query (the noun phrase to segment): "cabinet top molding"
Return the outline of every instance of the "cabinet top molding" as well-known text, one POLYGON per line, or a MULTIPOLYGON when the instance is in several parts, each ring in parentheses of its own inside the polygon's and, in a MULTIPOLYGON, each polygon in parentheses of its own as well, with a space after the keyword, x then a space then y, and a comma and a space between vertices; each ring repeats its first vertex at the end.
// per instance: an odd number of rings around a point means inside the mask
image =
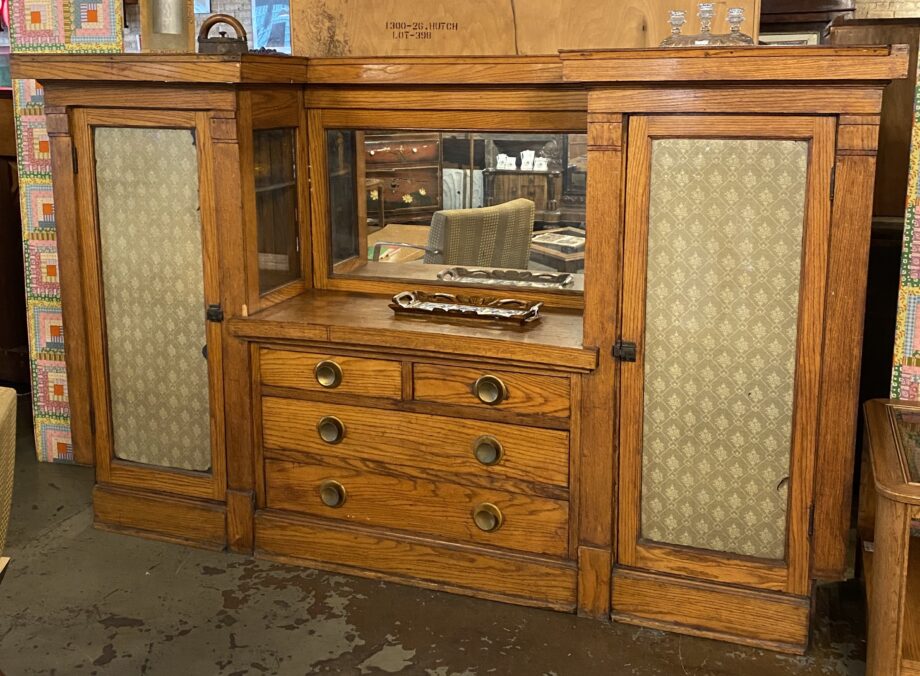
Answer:
POLYGON ((225 84, 388 85, 542 85, 558 83, 715 82, 803 82, 878 82, 907 76, 908 50, 907 45, 852 47, 710 47, 675 49, 625 49, 590 51, 564 51, 557 55, 521 57, 411 57, 314 59, 271 55, 120 54, 116 55, 39 54, 14 54, 11 59, 14 79, 36 79, 42 82, 71 81, 225 84))

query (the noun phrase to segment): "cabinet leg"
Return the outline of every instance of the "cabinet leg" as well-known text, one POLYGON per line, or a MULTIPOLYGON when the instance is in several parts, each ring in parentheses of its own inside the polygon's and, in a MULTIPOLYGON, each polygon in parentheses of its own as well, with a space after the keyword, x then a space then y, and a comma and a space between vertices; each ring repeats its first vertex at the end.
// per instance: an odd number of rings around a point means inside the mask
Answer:
POLYGON ((894 502, 879 494, 876 507, 876 519, 868 629, 867 676, 898 676, 901 672, 901 652, 903 632, 907 569, 909 554, 910 522, 909 505, 894 502))
POLYGON ((610 550, 581 546, 578 550, 578 612, 579 616, 601 619, 608 619, 610 611, 610 601, 611 565, 612 559, 610 550))
POLYGON ((252 554, 254 546, 254 497, 252 491, 240 491, 228 489, 226 493, 227 503, 227 535, 228 549, 238 553, 252 554))

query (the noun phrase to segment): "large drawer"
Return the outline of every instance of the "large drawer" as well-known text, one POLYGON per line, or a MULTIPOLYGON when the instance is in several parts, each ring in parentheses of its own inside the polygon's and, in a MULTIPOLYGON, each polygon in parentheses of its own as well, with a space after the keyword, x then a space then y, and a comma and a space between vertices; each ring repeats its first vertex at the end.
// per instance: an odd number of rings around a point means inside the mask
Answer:
POLYGON ((403 467, 408 466, 430 471, 432 477, 464 482, 458 476, 491 478, 564 487, 568 486, 569 438, 568 432, 499 423, 299 400, 265 397, 262 402, 263 444, 266 449, 285 449, 339 459, 357 459, 403 467), (320 437, 319 422, 328 416, 341 421, 344 433, 340 440, 325 441, 320 437))
POLYGON ((265 465, 267 507, 436 537, 562 557, 568 554, 568 502, 483 488, 379 474, 318 464, 309 465, 279 460, 266 460, 265 465), (331 507, 337 495, 342 504, 331 507), (495 525, 495 529, 489 532, 481 528, 495 525))
POLYGON ((263 347, 260 351, 260 377, 263 385, 298 389, 314 392, 323 391, 366 396, 399 399, 401 395, 401 363, 396 361, 320 353, 281 350, 263 347))
POLYGON ((525 373, 496 371, 472 367, 459 367, 419 363, 413 366, 413 390, 415 400, 460 405, 466 405, 522 413, 536 414, 564 418, 570 414, 570 389, 569 378, 525 373))

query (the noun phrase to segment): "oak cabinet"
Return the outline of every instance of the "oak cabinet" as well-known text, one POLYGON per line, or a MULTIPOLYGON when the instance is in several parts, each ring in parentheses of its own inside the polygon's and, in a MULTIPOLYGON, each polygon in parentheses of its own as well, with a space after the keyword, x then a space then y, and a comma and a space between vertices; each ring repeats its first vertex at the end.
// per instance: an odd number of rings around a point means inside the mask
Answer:
POLYGON ((795 652, 807 647, 813 583, 843 577, 848 536, 861 319, 882 86, 906 72, 907 52, 898 47, 609 50, 516 58, 301 59, 273 57, 15 55, 17 77, 39 77, 45 87, 53 156, 75 444, 93 449, 97 465, 96 520, 102 526, 333 570, 795 652), (544 303, 543 319, 526 328, 395 317, 387 298, 409 287, 426 292, 510 296, 544 303), (547 159, 545 169, 483 177, 486 145, 547 159), (453 162, 464 209, 444 209, 443 177, 420 182, 415 173, 453 162), (533 223, 559 209, 565 226, 543 233, 533 223), (449 250, 476 257, 472 272, 450 261, 449 250), (522 188, 531 191, 504 206, 485 203, 522 188), (516 270, 496 262, 510 247, 516 270), (547 263, 563 255, 567 274, 547 263))

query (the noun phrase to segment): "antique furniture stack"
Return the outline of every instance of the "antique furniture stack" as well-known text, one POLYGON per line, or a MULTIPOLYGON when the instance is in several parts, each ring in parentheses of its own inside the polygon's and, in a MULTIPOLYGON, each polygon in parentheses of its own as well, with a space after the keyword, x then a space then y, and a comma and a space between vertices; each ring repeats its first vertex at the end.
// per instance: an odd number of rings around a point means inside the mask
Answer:
POLYGON ((795 652, 807 647, 813 580, 843 577, 848 530, 862 306, 882 87, 906 72, 906 52, 900 47, 570 51, 547 57, 307 59, 267 56, 16 56, 16 77, 38 77, 45 88, 53 160, 75 454, 96 467, 95 522, 101 527, 323 568, 795 652), (437 263, 388 264, 368 260, 364 142, 409 131, 588 135, 584 269, 571 285, 497 286, 447 281, 437 263), (543 319, 528 328, 393 316, 388 297, 405 290, 504 296, 544 302, 543 319))

